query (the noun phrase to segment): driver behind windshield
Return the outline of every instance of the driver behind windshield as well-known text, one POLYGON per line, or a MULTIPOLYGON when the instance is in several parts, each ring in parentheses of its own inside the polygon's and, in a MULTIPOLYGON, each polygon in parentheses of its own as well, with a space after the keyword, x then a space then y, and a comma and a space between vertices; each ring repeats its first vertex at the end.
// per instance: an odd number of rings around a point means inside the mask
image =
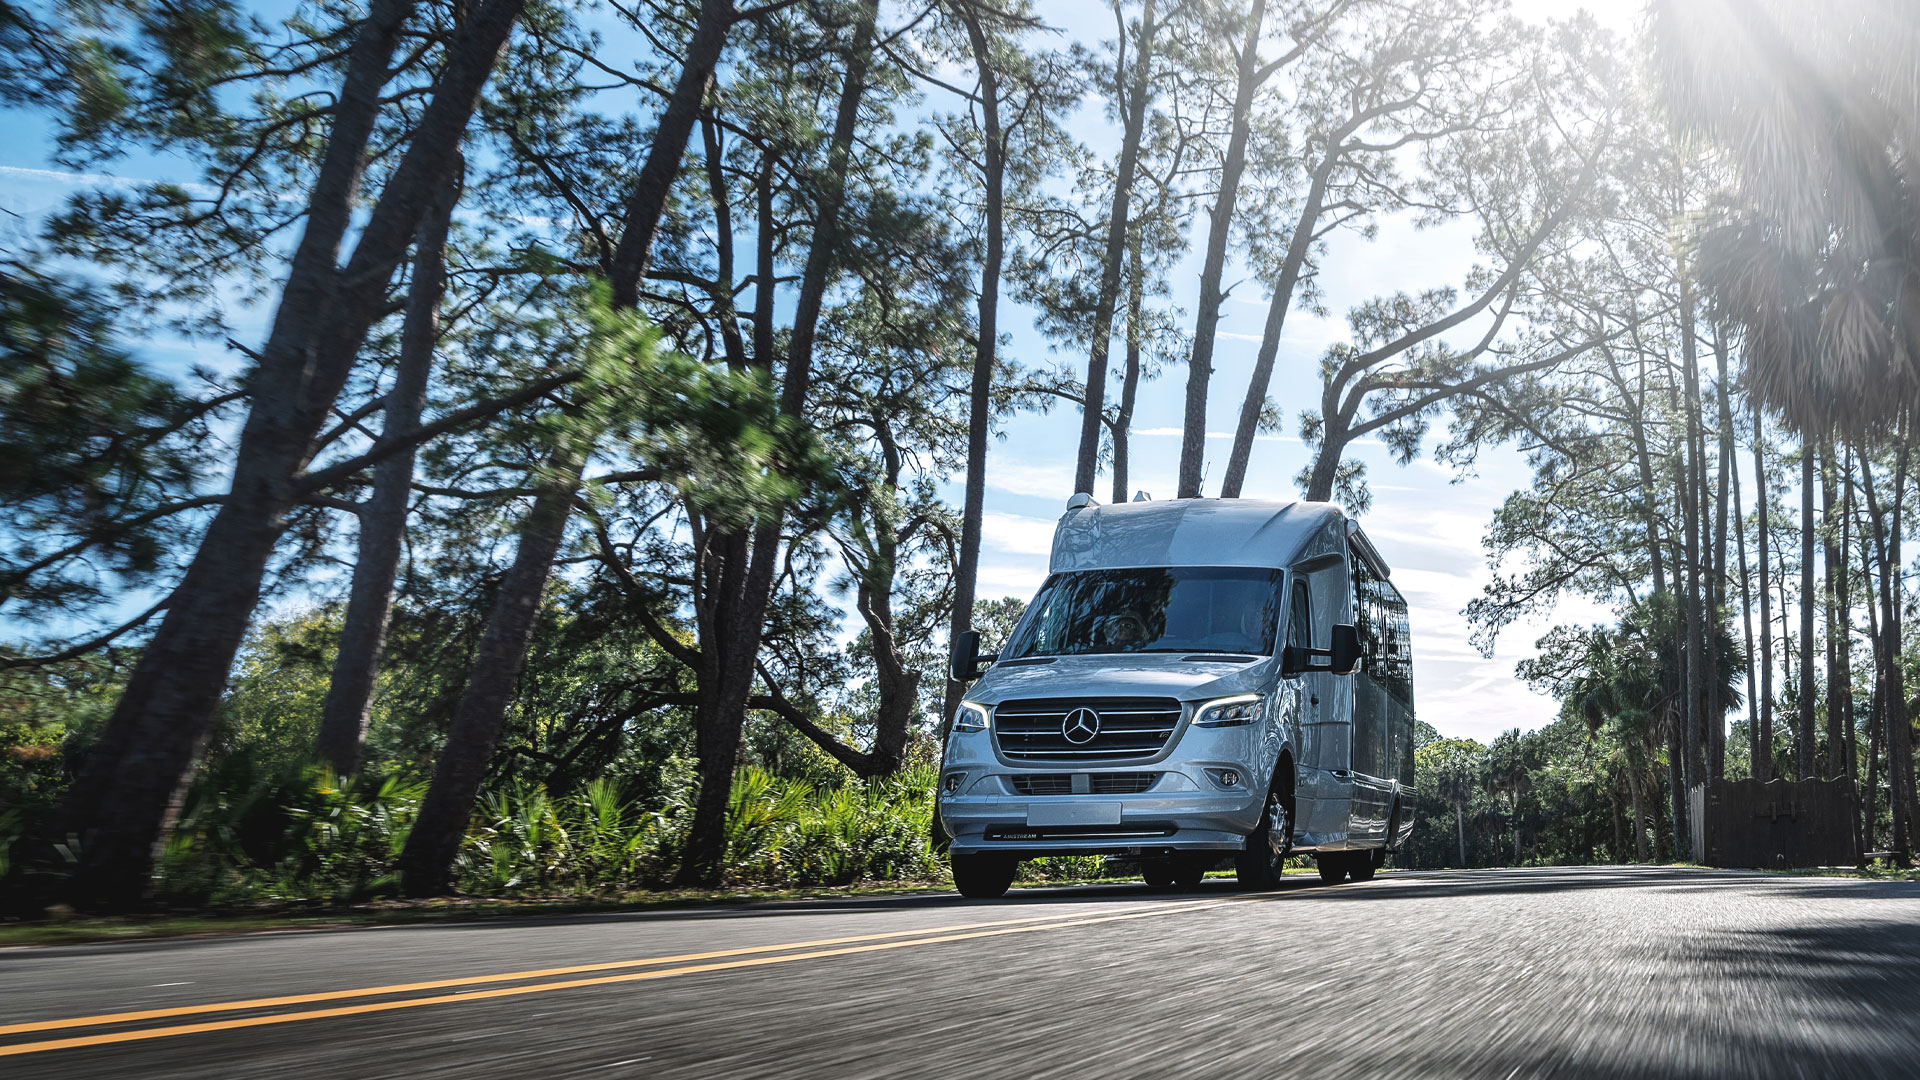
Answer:
POLYGON ((1101 625, 1102 643, 1119 651, 1136 651, 1145 645, 1148 635, 1144 620, 1136 613, 1126 612, 1106 618, 1101 625))

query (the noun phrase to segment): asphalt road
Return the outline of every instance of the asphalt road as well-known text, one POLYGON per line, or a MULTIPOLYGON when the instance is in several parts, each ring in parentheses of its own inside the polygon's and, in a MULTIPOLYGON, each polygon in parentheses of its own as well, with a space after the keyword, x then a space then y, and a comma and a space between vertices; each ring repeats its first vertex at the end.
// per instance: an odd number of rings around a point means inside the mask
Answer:
POLYGON ((1388 874, 1371 883, 1326 888, 1305 877, 1272 894, 1240 894, 1220 880, 1185 895, 1118 887, 1017 891, 1002 902, 970 902, 946 895, 82 947, 0 950, 0 1077, 823 1077, 1372 1077, 1679 1076, 1920 1076, 1920 885, 1679 870, 1585 869, 1388 874))

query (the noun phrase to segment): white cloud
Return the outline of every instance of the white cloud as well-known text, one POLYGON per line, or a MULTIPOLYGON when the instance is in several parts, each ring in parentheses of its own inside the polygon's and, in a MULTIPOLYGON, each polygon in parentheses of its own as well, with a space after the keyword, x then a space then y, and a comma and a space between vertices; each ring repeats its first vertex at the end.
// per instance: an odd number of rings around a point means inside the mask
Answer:
POLYGON ((1001 460, 1006 456, 989 456, 986 474, 987 485, 991 488, 1017 495, 1059 500, 1063 506, 1073 487, 1073 465, 1068 462, 1039 462, 1001 460))
POLYGON ((986 512, 982 519, 983 544, 1003 552, 1020 555, 1050 556, 1055 522, 1050 520, 1002 512, 986 512))

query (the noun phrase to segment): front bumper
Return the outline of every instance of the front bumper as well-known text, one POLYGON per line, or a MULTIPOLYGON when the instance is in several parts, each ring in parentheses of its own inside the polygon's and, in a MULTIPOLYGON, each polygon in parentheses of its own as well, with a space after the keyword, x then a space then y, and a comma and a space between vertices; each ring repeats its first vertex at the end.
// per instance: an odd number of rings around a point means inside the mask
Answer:
POLYGON ((1192 791, 1117 796, 955 796, 941 799, 940 814, 956 854, 995 853, 1026 859, 1054 855, 1115 855, 1148 856, 1185 852, 1229 852, 1241 850, 1245 836, 1257 823, 1262 801, 1258 796, 1223 796, 1192 791))

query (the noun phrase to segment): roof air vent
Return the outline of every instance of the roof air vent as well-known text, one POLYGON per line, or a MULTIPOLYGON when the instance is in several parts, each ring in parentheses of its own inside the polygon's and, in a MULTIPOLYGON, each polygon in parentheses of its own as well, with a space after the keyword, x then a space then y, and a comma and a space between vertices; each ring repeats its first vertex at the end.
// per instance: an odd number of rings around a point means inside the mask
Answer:
POLYGON ((1143 490, 1137 490, 1132 500, 1134 502, 1145 502, 1152 501, 1150 494, 1143 490))
POLYGON ((1066 509, 1069 513, 1095 504, 1093 496, 1086 492, 1079 492, 1072 495, 1067 502, 1066 509))

